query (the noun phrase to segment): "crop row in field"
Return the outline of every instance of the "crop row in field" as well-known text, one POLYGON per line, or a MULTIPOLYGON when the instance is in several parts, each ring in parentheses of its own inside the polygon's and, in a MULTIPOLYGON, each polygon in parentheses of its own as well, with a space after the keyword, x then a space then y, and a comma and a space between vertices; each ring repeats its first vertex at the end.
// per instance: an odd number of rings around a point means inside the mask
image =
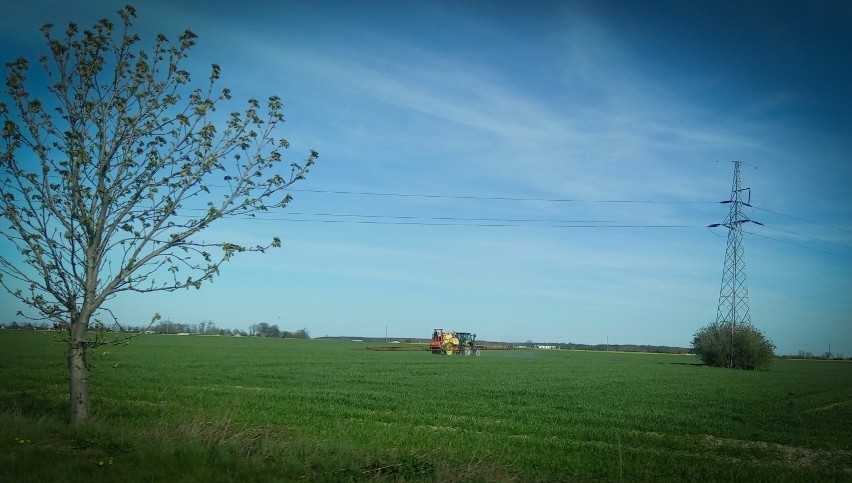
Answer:
MULTIPOLYGON (((141 455, 140 438, 167 438, 171 431, 184 441, 171 452, 217 447, 220 456, 204 456, 242 469, 241 478, 268 479, 271 471, 285 480, 302 476, 312 479, 390 478, 395 479, 569 480, 576 479, 678 480, 739 479, 780 481, 852 478, 852 363, 779 360, 770 371, 746 372, 703 367, 692 356, 568 351, 487 351, 480 357, 433 356, 427 352, 371 352, 358 343, 248 338, 145 336, 122 348, 101 350, 94 356, 93 393, 97 423, 109 427, 91 445, 106 452, 102 438, 136 448, 113 455, 114 466, 141 455)), ((62 347, 48 334, 11 332, 0 334, 0 406, 9 422, 24 428, 34 420, 60 425, 65 403, 62 347)), ((13 453, 47 451, 43 446, 1 443, 13 453)))

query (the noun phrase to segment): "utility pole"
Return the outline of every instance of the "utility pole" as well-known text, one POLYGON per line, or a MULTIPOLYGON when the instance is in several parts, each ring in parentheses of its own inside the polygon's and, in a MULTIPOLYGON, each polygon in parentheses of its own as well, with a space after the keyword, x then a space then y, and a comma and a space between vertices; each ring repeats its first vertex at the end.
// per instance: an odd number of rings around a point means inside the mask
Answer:
POLYGON ((742 240, 742 225, 749 222, 762 225, 761 223, 751 220, 743 214, 742 206, 751 207, 750 200, 750 188, 741 188, 740 177, 741 161, 734 161, 734 175, 730 199, 720 203, 730 205, 730 211, 724 222, 720 224, 712 224, 708 227, 716 227, 723 226, 728 228, 727 245, 716 320, 717 324, 730 324, 731 357, 730 362, 730 368, 734 366, 734 340, 736 327, 751 325, 748 301, 748 289, 746 281, 746 273, 742 240), (747 193, 747 197, 743 201, 743 193, 747 193))

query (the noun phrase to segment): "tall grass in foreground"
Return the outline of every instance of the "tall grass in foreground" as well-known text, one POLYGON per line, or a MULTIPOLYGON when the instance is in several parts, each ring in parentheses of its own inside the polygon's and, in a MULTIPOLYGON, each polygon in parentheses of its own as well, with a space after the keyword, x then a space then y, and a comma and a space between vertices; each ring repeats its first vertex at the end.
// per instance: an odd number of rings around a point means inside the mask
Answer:
POLYGON ((427 481, 706 480, 791 481, 850 480, 852 468, 852 363, 778 360, 770 371, 746 372, 704 367, 692 356, 561 351, 484 352, 481 357, 438 357, 425 352, 368 352, 358 343, 215 337, 145 336, 123 348, 99 352, 93 361, 94 423, 76 432, 64 424, 65 387, 61 346, 54 347, 50 334, 6 330, 0 339, 0 481, 201 481, 342 481, 365 480, 427 481))

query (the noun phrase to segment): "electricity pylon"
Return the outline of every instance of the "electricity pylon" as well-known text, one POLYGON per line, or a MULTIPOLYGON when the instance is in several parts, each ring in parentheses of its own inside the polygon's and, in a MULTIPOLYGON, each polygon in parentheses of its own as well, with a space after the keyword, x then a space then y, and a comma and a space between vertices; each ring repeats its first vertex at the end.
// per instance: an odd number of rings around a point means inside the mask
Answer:
POLYGON ((744 249, 742 241, 743 234, 742 225, 749 222, 761 225, 761 223, 751 220, 744 215, 742 210, 743 206, 750 207, 750 188, 740 188, 740 175, 741 161, 734 161, 734 174, 731 194, 731 198, 720 203, 730 204, 730 211, 724 222, 720 224, 712 224, 708 227, 716 227, 723 226, 728 228, 727 245, 716 320, 717 326, 727 327, 730 323, 731 351, 731 368, 734 363, 734 335, 737 327, 751 325, 751 320, 749 312, 748 293, 744 255, 744 249), (747 193, 747 199, 743 200, 743 193, 747 193))

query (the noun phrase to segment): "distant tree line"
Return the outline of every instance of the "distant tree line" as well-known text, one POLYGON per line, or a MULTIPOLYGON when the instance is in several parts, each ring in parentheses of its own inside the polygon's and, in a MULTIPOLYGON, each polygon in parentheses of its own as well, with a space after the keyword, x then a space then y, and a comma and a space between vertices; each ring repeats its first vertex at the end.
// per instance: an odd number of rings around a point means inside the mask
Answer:
MULTIPOLYGON (((305 327, 294 331, 281 330, 277 325, 270 325, 265 322, 249 326, 249 332, 240 329, 220 328, 212 321, 206 320, 199 323, 187 323, 173 322, 169 320, 161 320, 146 327, 138 326, 120 326, 116 324, 112 326, 99 328, 104 332, 127 333, 184 334, 230 336, 248 336, 310 339, 310 333, 305 327)), ((16 321, 6 323, 0 323, 0 328, 5 329, 36 330, 61 330, 65 328, 54 324, 50 324, 44 321, 20 323, 16 321)))
POLYGON ((828 351, 821 354, 814 354, 809 351, 800 350, 797 354, 787 355, 783 355, 777 356, 781 358, 792 359, 801 359, 824 360, 852 360, 852 357, 848 357, 844 358, 844 354, 829 352, 828 351))
POLYGON ((249 326, 249 336, 268 337, 275 337, 303 339, 309 339, 311 338, 308 330, 304 328, 294 331, 281 330, 277 325, 271 325, 266 322, 263 322, 249 326))
POLYGON ((186 334, 209 335, 235 335, 246 336, 247 332, 237 329, 220 328, 212 321, 206 320, 199 323, 185 323, 173 322, 169 320, 163 321, 161 320, 147 328, 131 327, 126 331, 135 332, 143 330, 155 333, 170 334, 186 334))
MULTIPOLYGON (((595 345, 571 343, 565 344, 551 344, 546 345, 556 345, 559 349, 578 350, 603 351, 636 352, 663 353, 666 354, 689 354, 690 350, 687 348, 666 346, 650 345, 624 344, 595 344, 595 345)), ((537 343, 534 345, 541 345, 537 343)))

